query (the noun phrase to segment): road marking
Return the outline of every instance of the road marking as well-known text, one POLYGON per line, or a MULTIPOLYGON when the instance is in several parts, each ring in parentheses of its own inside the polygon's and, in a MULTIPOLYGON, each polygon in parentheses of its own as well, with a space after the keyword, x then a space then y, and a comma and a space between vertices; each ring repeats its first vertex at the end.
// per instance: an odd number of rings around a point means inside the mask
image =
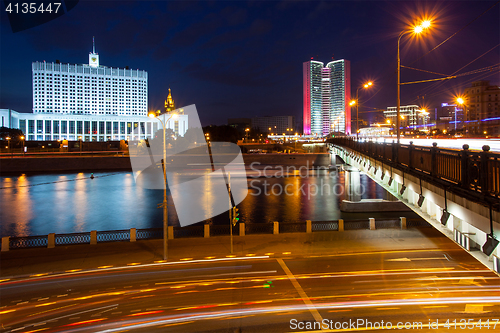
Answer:
POLYGON ((38 301, 46 300, 50 298, 48 297, 44 297, 46 298, 39 298, 38 301))
POLYGON ((24 301, 24 302, 17 303, 16 305, 20 305, 28 303, 28 301, 24 301))
MULTIPOLYGON (((91 309, 70 314, 54 318, 50 320, 40 321, 43 322, 50 322, 57 321, 57 320, 69 317, 69 320, 72 320, 80 318, 80 316, 74 317, 70 317, 72 316, 78 315, 89 312, 105 309, 112 307, 117 307, 118 305, 119 304, 114 304, 112 305, 104 306, 99 308, 91 309)), ((38 323, 34 323, 26 326, 32 326, 37 324, 41 322, 36 322, 38 323)))
POLYGON ((466 310, 462 312, 464 313, 468 313, 479 314, 484 313, 488 313, 491 311, 483 311, 483 305, 481 304, 466 304, 465 309, 466 310))
POLYGON ((59 295, 56 297, 61 297, 68 296, 68 294, 61 294, 63 295, 59 295))
POLYGON ((309 310, 317 322, 322 323, 323 319, 313 304, 296 279, 292 273, 281 258, 277 258, 277 261, 285 272, 291 282, 299 294, 306 306, 309 310))
POLYGON ((404 262, 416 261, 427 260, 449 260, 445 257, 434 257, 430 258, 402 258, 390 259, 386 259, 385 261, 404 262))
POLYGON ((440 305, 436 305, 438 306, 427 306, 421 307, 425 309, 438 308, 446 308, 449 306, 440 305))
POLYGON ((48 310, 44 311, 31 314, 27 317, 30 317, 36 315, 57 310, 64 308, 70 307, 78 304, 75 304, 77 303, 61 307, 48 310))

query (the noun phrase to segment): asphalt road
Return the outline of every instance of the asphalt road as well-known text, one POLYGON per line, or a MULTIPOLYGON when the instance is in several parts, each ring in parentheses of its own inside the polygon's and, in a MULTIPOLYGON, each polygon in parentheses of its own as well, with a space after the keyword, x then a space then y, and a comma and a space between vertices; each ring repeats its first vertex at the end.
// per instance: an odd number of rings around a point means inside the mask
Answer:
POLYGON ((123 268, 101 268, 93 271, 73 272, 49 276, 35 276, 1 282, 0 318, 3 332, 230 332, 282 332, 319 331, 322 327, 337 331, 386 331, 390 323, 394 329, 398 324, 419 332, 454 331, 500 331, 495 319, 500 319, 500 278, 450 242, 449 248, 409 250, 312 256, 268 256, 231 258, 131 266, 123 268), (324 327, 314 326, 314 322, 322 322, 324 327))

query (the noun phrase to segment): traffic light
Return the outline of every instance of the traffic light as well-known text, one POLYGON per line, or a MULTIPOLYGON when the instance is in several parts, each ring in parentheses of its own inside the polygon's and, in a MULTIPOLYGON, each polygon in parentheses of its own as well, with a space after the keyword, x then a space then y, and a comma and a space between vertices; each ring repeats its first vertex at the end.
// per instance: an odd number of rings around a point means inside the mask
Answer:
POLYGON ((236 206, 232 208, 232 224, 235 225, 236 225, 239 220, 239 214, 238 212, 239 210, 236 206))

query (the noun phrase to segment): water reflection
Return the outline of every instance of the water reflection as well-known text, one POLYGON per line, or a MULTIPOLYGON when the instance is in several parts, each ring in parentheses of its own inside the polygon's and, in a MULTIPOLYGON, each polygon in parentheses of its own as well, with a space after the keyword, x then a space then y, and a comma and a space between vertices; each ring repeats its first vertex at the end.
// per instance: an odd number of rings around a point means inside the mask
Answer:
MULTIPOLYGON (((27 175, 0 177, 0 236, 44 235, 51 233, 87 232, 91 230, 117 230, 121 229, 161 227, 163 222, 162 209, 156 206, 163 201, 163 190, 148 190, 136 185, 130 172, 119 172, 115 173, 94 173, 95 178, 90 180, 90 174, 61 174, 27 175)), ((334 220, 340 218, 360 218, 361 215, 342 213, 338 209, 343 198, 352 198, 357 184, 362 184, 366 190, 354 199, 376 198, 387 198, 386 191, 362 173, 344 172, 336 173, 314 171, 309 173, 278 177, 248 178, 249 193, 245 200, 239 205, 241 221, 246 223, 291 222, 310 220, 334 220)), ((168 209, 169 225, 178 226, 177 215, 171 197, 168 197, 168 209)), ((210 201, 215 200, 210 190, 210 180, 208 176, 201 191, 206 191, 206 203, 193 204, 193 210, 198 205, 210 205, 210 201)), ((207 220, 213 224, 229 224, 228 213, 226 212, 207 220)))

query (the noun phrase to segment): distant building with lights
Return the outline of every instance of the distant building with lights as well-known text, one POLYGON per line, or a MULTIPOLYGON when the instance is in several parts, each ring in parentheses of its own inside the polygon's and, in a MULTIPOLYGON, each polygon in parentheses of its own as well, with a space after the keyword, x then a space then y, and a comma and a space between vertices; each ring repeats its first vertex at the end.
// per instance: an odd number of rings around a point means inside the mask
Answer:
POLYGON ((351 133, 351 108, 348 103, 350 99, 350 61, 343 59, 329 62, 326 66, 321 62, 312 60, 303 63, 303 129, 304 135, 310 135, 325 136, 334 131, 349 134, 351 133))
MULTIPOLYGON (((71 64, 58 62, 32 62, 33 104, 32 113, 23 113, 8 109, 0 109, 2 126, 21 129, 29 141, 52 141, 66 139, 72 141, 81 140, 86 141, 134 140, 151 138, 161 126, 160 121, 148 117, 148 72, 137 69, 107 67, 99 65, 99 56, 94 49, 89 55, 89 64, 71 64)), ((187 115, 180 114, 177 118, 169 120, 166 127, 173 130, 177 136, 183 136, 188 127, 187 115)), ((165 102, 171 112, 175 106, 169 88, 169 96, 165 102)))
POLYGON ((477 81, 472 83, 471 87, 465 88, 464 95, 469 134, 476 135, 500 135, 500 112, 498 102, 499 104, 500 87, 496 85, 490 85, 490 81, 485 80, 481 81, 477 81))
POLYGON ((296 133, 295 124, 295 116, 265 116, 263 117, 255 117, 251 119, 251 126, 256 129, 262 133, 265 133, 277 135, 291 135, 296 133))
MULTIPOLYGON (((421 108, 417 105, 409 105, 405 106, 400 106, 400 126, 406 128, 406 127, 413 128, 417 128, 422 129, 430 125, 430 117, 428 112, 424 113, 421 108)), ((397 118, 397 107, 389 107, 383 112, 386 120, 388 120, 390 124, 396 124, 397 118)))
POLYGON ((172 99, 171 90, 169 87, 169 93, 165 101, 165 112, 168 113, 174 110, 175 110, 175 103, 173 97, 172 99))
POLYGON ((464 118, 463 107, 455 104, 441 103, 441 107, 437 111, 436 124, 436 128, 442 130, 442 131, 446 130, 448 133, 452 131, 455 132, 463 128, 463 120, 464 118))

